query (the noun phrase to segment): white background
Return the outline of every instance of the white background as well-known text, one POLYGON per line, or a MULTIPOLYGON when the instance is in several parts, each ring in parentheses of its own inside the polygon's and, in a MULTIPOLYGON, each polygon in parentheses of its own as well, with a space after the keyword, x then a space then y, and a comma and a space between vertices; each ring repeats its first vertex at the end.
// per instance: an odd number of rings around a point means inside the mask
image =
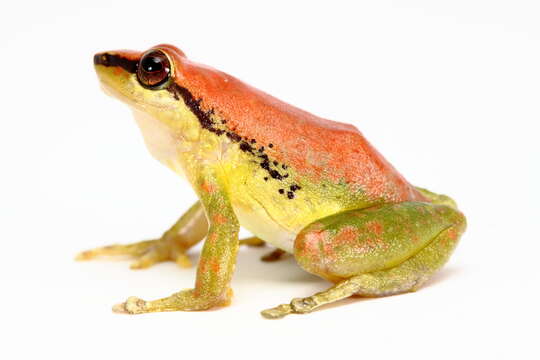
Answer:
POLYGON ((2 5, 0 28, 0 207, 2 254, 0 265, 1 281, 0 356, 5 359, 34 358, 78 359, 251 358, 454 359, 459 358, 538 359, 539 250, 539 203, 540 39, 540 9, 535 1, 443 1, 301 2, 171 1, 117 2, 92 0, 84 3, 11 1, 2 5), (181 270, 169 262, 144 271, 129 271, 127 261, 73 262, 73 256, 81 249, 118 242, 132 242, 160 235, 196 198, 186 184, 150 157, 126 106, 104 95, 99 89, 92 65, 93 52, 121 48, 144 49, 165 41, 179 46, 191 58, 228 72, 284 100, 321 116, 355 124, 410 182, 453 196, 468 217, 469 227, 453 258, 434 280, 417 293, 380 299, 345 301, 312 314, 271 321, 262 319, 258 311, 326 288, 329 284, 300 270, 291 258, 275 265, 257 261, 264 249, 242 249, 233 283, 235 297, 231 307, 214 311, 123 316, 111 313, 110 306, 133 294, 151 300, 193 285, 194 270, 181 270))

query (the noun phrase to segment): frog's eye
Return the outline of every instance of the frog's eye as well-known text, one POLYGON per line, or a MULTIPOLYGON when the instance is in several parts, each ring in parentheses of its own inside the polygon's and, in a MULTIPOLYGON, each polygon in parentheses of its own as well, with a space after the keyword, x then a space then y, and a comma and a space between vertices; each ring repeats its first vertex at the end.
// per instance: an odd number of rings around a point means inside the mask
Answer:
POLYGON ((160 88, 163 85, 169 80, 171 73, 171 66, 168 58, 161 50, 151 50, 142 56, 139 62, 137 73, 138 81, 145 87, 152 89, 160 88))

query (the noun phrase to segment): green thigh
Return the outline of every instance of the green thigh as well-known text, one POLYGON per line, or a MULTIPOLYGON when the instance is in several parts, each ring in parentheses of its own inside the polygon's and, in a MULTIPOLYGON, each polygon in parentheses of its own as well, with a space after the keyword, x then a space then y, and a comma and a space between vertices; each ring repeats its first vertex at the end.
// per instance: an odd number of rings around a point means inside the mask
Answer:
POLYGON ((422 261, 414 272, 424 277, 444 264, 452 252, 465 227, 465 218, 459 211, 449 206, 420 202, 405 202, 397 204, 388 204, 360 210, 353 210, 330 216, 313 223, 300 232, 295 242, 295 256, 301 267, 310 272, 336 283, 356 275, 380 272, 398 267, 425 249, 442 233, 446 233, 444 243, 432 250, 438 254, 422 261))

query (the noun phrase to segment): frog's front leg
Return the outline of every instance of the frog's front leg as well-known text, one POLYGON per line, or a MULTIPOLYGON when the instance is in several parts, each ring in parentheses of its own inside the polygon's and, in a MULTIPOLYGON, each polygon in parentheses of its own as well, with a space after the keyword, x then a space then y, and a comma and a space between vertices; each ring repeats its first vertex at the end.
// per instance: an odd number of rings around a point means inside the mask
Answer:
POLYGON ((289 304, 283 304, 262 312, 263 316, 269 318, 279 318, 292 313, 308 313, 321 306, 353 295, 372 296, 382 296, 396 294, 415 290, 435 273, 449 258, 466 226, 465 218, 459 211, 450 206, 418 202, 406 202, 398 204, 389 204, 361 210, 354 210, 327 217, 310 225, 300 232, 295 241, 295 256, 299 264, 308 271, 336 283, 333 287, 309 297, 293 299, 289 304))
POLYGON ((124 245, 118 244, 101 247, 79 253, 76 258, 78 260, 90 260, 98 257, 109 256, 130 256, 137 259, 131 265, 131 269, 140 269, 147 268, 157 263, 165 261, 175 261, 180 267, 191 267, 191 262, 186 252, 205 237, 208 231, 208 224, 201 201, 197 201, 172 227, 163 234, 161 238, 153 240, 141 241, 136 243, 124 245))
POLYGON ((145 301, 131 296, 126 302, 115 306, 113 311, 134 314, 149 312, 205 310, 216 306, 228 305, 232 292, 229 285, 232 277, 239 245, 238 235, 239 229, 239 223, 233 211, 227 192, 213 170, 207 169, 195 182, 195 186, 209 222, 209 228, 207 237, 205 241, 198 266, 195 288, 181 291, 163 299, 151 301, 145 301))

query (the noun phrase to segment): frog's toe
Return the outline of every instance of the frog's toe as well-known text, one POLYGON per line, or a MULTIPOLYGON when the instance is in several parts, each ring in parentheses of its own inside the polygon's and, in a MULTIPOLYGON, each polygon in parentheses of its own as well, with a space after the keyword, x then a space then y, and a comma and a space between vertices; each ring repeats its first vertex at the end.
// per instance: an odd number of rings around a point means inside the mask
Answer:
POLYGON ((170 246, 163 246, 163 244, 156 244, 156 246, 152 247, 146 253, 142 255, 135 261, 130 265, 130 268, 135 270, 148 268, 158 263, 168 261, 173 261, 179 266, 183 268, 188 268, 192 266, 191 260, 186 253, 170 246))
POLYGON ((284 257, 287 253, 283 250, 278 248, 266 254, 261 257, 261 261, 266 262, 275 262, 280 260, 284 258, 284 257))
POLYGON ((177 252, 177 253, 173 255, 174 262, 179 266, 183 268, 189 268, 193 266, 193 264, 191 260, 187 254, 183 252, 177 252))
POLYGON ((118 304, 114 305, 112 309, 114 313, 133 314, 138 314, 147 312, 146 306, 147 302, 139 298, 135 297, 129 297, 125 302, 118 304))
POLYGON ((290 314, 303 314, 308 313, 314 310, 318 305, 316 301, 311 296, 306 298, 294 298, 290 304, 282 304, 273 308, 262 311, 261 314, 264 317, 268 319, 277 319, 282 318, 290 314))
POLYGON ((140 256, 149 250, 148 249, 155 245, 158 240, 150 240, 146 241, 143 241, 132 244, 123 245, 119 244, 110 245, 102 247, 99 247, 81 252, 74 258, 78 261, 83 261, 90 260, 101 257, 120 256, 140 256))
POLYGON ((294 313, 302 314, 311 312, 312 311, 316 308, 318 304, 317 303, 313 298, 314 297, 308 297, 304 298, 295 298, 292 300, 290 305, 293 310, 294 313))
POLYGON ((76 256, 76 260, 89 260, 101 257, 124 256, 135 258, 135 260, 130 266, 131 269, 146 269, 158 263, 168 261, 173 261, 181 267, 186 268, 192 266, 190 259, 183 249, 173 240, 162 238, 162 239, 143 241, 132 244, 124 245, 114 245, 97 248, 81 252, 76 256))
POLYGON ((150 267, 156 264, 167 260, 169 258, 161 252, 156 251, 152 249, 146 253, 139 257, 138 259, 131 263, 130 268, 134 270, 145 269, 150 267))
POLYGON ((293 313, 293 310, 289 304, 283 304, 272 308, 261 311, 261 315, 264 317, 268 319, 279 319, 284 317, 289 314, 293 313))
POLYGON ((239 244, 241 245, 245 245, 251 247, 261 247, 265 246, 265 242, 261 239, 257 237, 250 237, 243 239, 239 240, 239 244))

